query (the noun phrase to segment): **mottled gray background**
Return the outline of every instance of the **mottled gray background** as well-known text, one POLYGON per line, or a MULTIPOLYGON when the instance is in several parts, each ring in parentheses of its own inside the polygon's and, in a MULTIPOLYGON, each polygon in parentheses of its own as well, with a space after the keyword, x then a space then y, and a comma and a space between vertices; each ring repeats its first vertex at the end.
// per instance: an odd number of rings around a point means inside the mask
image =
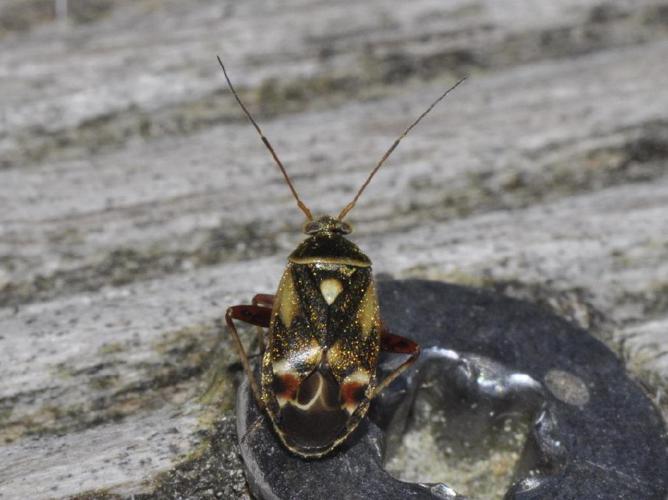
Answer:
POLYGON ((544 304, 590 330, 626 359, 630 372, 668 416, 668 2, 655 0, 545 0, 287 1, 69 0, 67 13, 54 20, 54 1, 3 0, 0 6, 0 498, 105 498, 141 492, 149 497, 238 498, 246 490, 234 442, 234 357, 227 342, 219 343, 215 323, 229 304, 247 302, 254 292, 273 292, 287 255, 300 240, 301 215, 266 151, 226 89, 215 56, 221 54, 235 83, 284 161, 305 201, 317 213, 337 212, 353 195, 368 171, 409 121, 461 75, 470 77, 409 136, 382 170, 349 218, 356 228, 353 239, 374 259, 375 271, 399 278, 420 277, 489 288, 544 304))

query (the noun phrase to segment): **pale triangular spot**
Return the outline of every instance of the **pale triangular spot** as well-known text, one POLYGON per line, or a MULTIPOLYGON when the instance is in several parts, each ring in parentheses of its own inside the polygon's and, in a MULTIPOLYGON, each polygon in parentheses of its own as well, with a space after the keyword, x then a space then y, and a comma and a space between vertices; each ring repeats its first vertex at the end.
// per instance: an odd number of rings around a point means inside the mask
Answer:
POLYGON ((343 289, 341 282, 337 279, 333 278, 323 280, 320 284, 320 289, 323 296, 328 305, 332 304, 343 289))

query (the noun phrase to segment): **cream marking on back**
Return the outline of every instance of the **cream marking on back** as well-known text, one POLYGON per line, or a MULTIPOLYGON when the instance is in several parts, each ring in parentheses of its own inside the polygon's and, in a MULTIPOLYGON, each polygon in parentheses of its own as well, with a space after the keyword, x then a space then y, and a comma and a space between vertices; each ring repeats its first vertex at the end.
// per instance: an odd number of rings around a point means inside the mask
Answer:
POLYGON ((333 278, 323 280, 320 284, 320 290, 324 298, 328 305, 331 305, 336 299, 343 289, 343 285, 337 278, 333 278))
MULTIPOLYGON (((351 383, 357 384, 368 387, 371 380, 371 376, 368 371, 363 369, 359 369, 354 372, 347 376, 346 376, 341 385, 343 388, 346 384, 351 383)), ((347 402, 343 404, 345 409, 351 416, 360 404, 356 402, 350 403, 347 402)))
POLYGON ((345 377, 342 384, 351 383, 356 383, 362 385, 368 385, 370 381, 371 376, 367 370, 361 368, 345 377))
MULTIPOLYGON (((312 339, 310 345, 299 350, 297 356, 275 360, 271 365, 274 376, 290 375, 301 381, 300 373, 296 370, 296 366, 301 365, 312 367, 320 363, 323 353, 322 349, 316 339, 312 339)), ((297 405, 295 401, 277 394, 276 399, 280 407, 284 407, 287 402, 297 405)))
POLYGON ((290 400, 287 398, 281 395, 276 395, 276 399, 280 408, 283 408, 290 400))
POLYGON ((289 327, 294 317, 297 307, 298 300, 294 289, 294 285, 292 275, 289 269, 285 273, 283 278, 280 284, 277 296, 279 302, 278 307, 278 311, 280 319, 284 326, 289 327))
POLYGON ((297 401, 290 401, 291 405, 296 407, 304 411, 308 410, 318 402, 322 398, 323 390, 325 383, 323 376, 319 373, 315 373, 318 378, 318 386, 312 399, 306 403, 302 404, 297 401))
POLYGON ((376 298, 375 288, 373 282, 370 282, 361 301, 360 306, 357 312, 357 320, 361 327, 362 335, 366 337, 378 322, 379 307, 376 298))
POLYGON ((313 367, 320 363, 323 353, 322 348, 316 339, 312 339, 309 345, 299 349, 297 355, 289 357, 289 358, 277 359, 272 362, 272 370, 275 375, 279 375, 290 374, 299 377, 299 374, 296 369, 296 366, 303 365, 313 367))

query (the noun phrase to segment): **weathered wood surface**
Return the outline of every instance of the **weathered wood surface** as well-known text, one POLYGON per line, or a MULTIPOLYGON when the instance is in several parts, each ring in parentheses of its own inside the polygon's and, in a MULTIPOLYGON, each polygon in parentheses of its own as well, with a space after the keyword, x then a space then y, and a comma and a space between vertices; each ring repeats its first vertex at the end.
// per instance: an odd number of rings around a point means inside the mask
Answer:
MULTIPOLYGON (((350 216, 356 228, 354 239, 373 258, 376 271, 398 277, 423 277, 485 286, 543 303, 587 327, 628 359, 630 369, 668 414, 668 161, 668 3, 653 1, 523 1, 315 2, 154 2, 147 0, 99 10, 101 18, 71 25, 40 24, 0 40, 0 499, 65 497, 91 491, 236 498, 245 491, 233 440, 231 354, 226 343, 218 347, 216 322, 226 306, 274 289, 286 255, 300 239, 301 216, 265 150, 225 89, 214 55, 224 56, 231 75, 289 169, 304 200, 318 213, 339 211, 392 140, 439 92, 466 73, 470 78, 402 143, 350 216)), ((21 12, 16 1, 0 9, 0 18, 21 12)))

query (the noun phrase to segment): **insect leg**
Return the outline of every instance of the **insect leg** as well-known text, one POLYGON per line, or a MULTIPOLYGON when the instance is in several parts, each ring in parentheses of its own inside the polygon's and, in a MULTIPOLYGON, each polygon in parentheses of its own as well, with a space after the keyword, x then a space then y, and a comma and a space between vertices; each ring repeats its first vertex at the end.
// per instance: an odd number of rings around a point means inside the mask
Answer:
MULTIPOLYGON (((270 294, 256 294, 252 299, 252 304, 257 307, 258 305, 267 307, 271 309, 275 300, 275 296, 270 294)), ((265 346, 264 331, 261 327, 257 327, 257 333, 260 344, 261 351, 263 351, 265 346)))
POLYGON ((260 408, 264 408, 264 404, 261 398, 261 393, 248 360, 248 358, 239 337, 233 320, 239 320, 249 324, 261 327, 268 327, 270 322, 271 314, 271 309, 255 305, 236 305, 228 308, 225 317, 228 328, 236 347, 241 362, 247 375, 251 388, 257 403, 260 408))
POLYGON ((415 362, 419 356, 420 352, 420 346, 412 340, 391 333, 383 326, 381 333, 381 350, 385 352, 400 354, 409 354, 409 357, 381 381, 375 389, 371 397, 372 400, 375 397, 391 383, 395 379, 415 362))
POLYGON ((252 305, 259 305, 271 308, 273 305, 275 299, 275 295, 267 294, 256 294, 252 300, 252 305))

